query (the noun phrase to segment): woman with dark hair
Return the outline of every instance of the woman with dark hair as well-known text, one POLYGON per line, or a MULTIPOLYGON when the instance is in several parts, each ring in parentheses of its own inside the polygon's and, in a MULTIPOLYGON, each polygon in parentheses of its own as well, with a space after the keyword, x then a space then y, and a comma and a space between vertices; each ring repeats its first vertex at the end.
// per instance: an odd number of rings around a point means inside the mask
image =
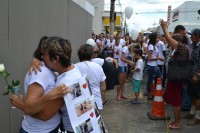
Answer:
POLYGON ((147 60, 147 67, 148 77, 147 88, 148 100, 152 100, 151 90, 151 86, 154 79, 156 78, 156 79, 161 77, 161 73, 158 66, 157 65, 157 60, 162 60, 164 59, 159 57, 159 52, 156 46, 155 47, 156 43, 157 33, 152 33, 151 35, 150 33, 149 40, 148 49, 147 56, 148 54, 147 58, 148 62, 147 60))
MULTIPOLYGON (((170 81, 168 80, 167 82, 165 91, 163 97, 165 102, 171 105, 172 105, 173 109, 174 117, 175 120, 169 123, 168 125, 170 129, 180 129, 181 127, 180 119, 181 105, 181 92, 183 84, 182 82, 176 82, 170 81)), ((168 23, 162 20, 160 20, 160 24, 164 33, 164 35, 168 44, 172 49, 173 50, 172 55, 169 61, 178 60, 187 60, 189 57, 189 51, 187 47, 182 44, 183 38, 181 34, 176 33, 171 36, 167 30, 168 26, 168 23)))

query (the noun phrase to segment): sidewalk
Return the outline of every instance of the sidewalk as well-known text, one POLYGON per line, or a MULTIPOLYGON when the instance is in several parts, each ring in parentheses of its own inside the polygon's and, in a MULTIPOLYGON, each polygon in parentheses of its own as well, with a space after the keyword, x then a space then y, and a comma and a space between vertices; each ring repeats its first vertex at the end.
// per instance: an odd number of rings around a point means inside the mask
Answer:
MULTIPOLYGON (((147 98, 145 95, 141 100, 141 104, 133 105, 130 103, 130 99, 126 100, 117 101, 115 100, 116 94, 116 86, 115 89, 107 91, 106 94, 107 103, 104 107, 102 113, 101 113, 108 131, 110 133, 165 133, 169 132, 172 133, 200 133, 200 125, 190 127, 186 125, 188 121, 188 120, 181 118, 182 129, 176 130, 168 130, 166 127, 166 123, 167 123, 171 120, 165 121, 167 120, 150 120, 147 115, 148 112, 151 112, 151 103, 147 102, 147 98)), ((132 87, 132 82, 131 80, 128 82, 126 82, 125 89, 125 94, 128 95, 133 94, 132 87)), ((165 107, 165 111, 171 118, 173 120, 172 108, 168 105, 166 103, 165 107)), ((145 76, 142 86, 142 92, 146 92, 146 86, 147 76, 145 76)), ((181 117, 185 116, 188 112, 181 112, 181 117)), ((132 98, 135 95, 131 95, 132 98)))

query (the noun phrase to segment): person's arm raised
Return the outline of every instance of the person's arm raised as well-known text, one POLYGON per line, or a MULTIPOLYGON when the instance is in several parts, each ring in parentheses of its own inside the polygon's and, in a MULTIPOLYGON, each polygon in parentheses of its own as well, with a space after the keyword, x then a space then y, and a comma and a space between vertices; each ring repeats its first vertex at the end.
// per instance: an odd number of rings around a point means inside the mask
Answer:
POLYGON ((162 18, 160 21, 160 24, 162 28, 164 35, 166 39, 166 40, 170 46, 174 49, 178 46, 178 42, 172 38, 173 37, 169 34, 168 29, 168 22, 165 22, 162 18))

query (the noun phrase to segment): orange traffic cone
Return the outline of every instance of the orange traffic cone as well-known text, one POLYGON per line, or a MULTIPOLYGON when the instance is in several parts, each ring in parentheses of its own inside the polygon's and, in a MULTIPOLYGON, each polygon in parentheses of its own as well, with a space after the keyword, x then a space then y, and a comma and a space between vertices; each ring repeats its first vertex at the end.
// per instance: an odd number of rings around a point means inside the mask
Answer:
POLYGON ((160 78, 158 78, 157 81, 156 89, 155 93, 154 100, 152 103, 152 111, 148 113, 147 114, 149 118, 149 119, 154 120, 163 120, 170 119, 169 115, 168 117, 167 115, 164 108, 164 102, 162 96, 163 96, 162 83, 160 78))
POLYGON ((155 81, 153 80, 151 87, 151 95, 154 96, 155 90, 155 81))

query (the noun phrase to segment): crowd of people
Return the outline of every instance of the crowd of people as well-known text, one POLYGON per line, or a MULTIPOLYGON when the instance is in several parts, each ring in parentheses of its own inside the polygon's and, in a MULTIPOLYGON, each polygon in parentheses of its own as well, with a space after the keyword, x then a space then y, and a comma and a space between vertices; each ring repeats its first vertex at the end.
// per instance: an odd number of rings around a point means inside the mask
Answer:
POLYGON ((129 99, 129 97, 124 94, 124 88, 129 76, 131 75, 133 79, 133 91, 135 94, 135 98, 130 100, 133 105, 140 104, 139 96, 144 73, 142 72, 147 71, 148 77, 145 94, 147 95, 147 100, 153 100, 152 89, 152 84, 158 78, 162 78, 162 87, 164 91, 163 100, 173 107, 174 121, 170 122, 168 125, 170 129, 181 129, 181 124, 180 111, 186 109, 191 111, 189 113, 185 118, 193 120, 188 123, 188 126, 192 126, 200 124, 200 87, 199 83, 200 73, 200 29, 195 29, 188 33, 183 25, 177 25, 172 35, 167 31, 168 23, 160 19, 160 24, 164 34, 162 35, 155 33, 150 34, 149 36, 144 38, 140 33, 135 41, 127 34, 122 37, 120 33, 118 33, 114 36, 105 35, 102 33, 98 35, 92 34, 92 37, 86 41, 86 44, 81 45, 77 52, 80 62, 73 64, 71 61, 71 52, 72 54, 71 44, 69 40, 58 37, 42 37, 37 48, 34 53, 34 58, 31 65, 30 71, 26 73, 24 90, 25 94, 23 99, 15 95, 11 96, 10 100, 13 105, 20 109, 25 113, 25 117, 22 122, 20 133, 37 132, 42 132, 57 133, 60 126, 60 121, 62 121, 64 130, 69 133, 74 132, 72 128, 66 107, 64 103, 63 96, 67 94, 70 90, 68 90, 66 84, 71 84, 81 77, 82 75, 86 75, 93 95, 99 111, 103 110, 103 105, 107 104, 106 97, 106 90, 114 89, 115 85, 117 89, 115 101, 120 101, 124 99, 129 99), (167 80, 168 62, 174 60, 185 60, 189 58, 194 62, 194 64, 190 79, 188 81, 176 82, 167 80))

